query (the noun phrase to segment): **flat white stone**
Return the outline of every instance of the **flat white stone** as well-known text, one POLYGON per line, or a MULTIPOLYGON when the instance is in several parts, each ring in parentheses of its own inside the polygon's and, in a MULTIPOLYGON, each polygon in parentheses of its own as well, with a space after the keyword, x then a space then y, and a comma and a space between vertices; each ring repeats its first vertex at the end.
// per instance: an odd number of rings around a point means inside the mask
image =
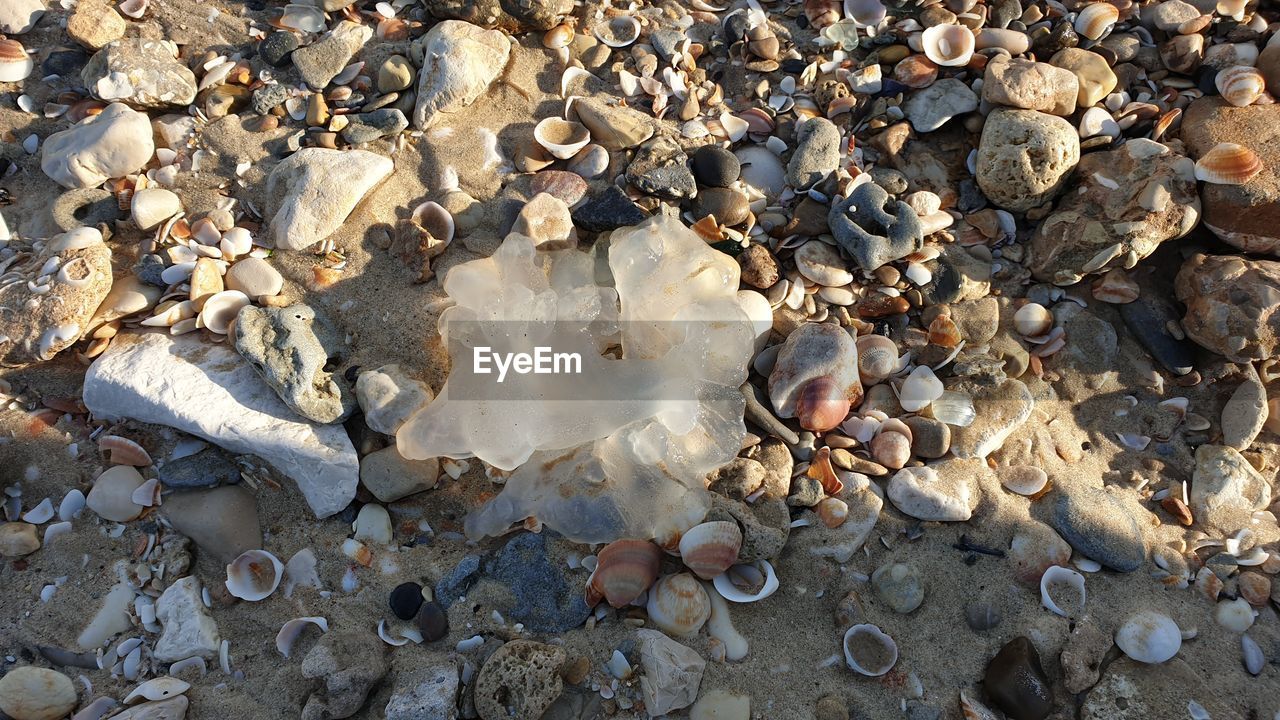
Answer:
POLYGON ((930 521, 966 521, 972 515, 971 490, 968 482, 954 474, 948 473, 949 477, 943 477, 932 467, 909 467, 901 470, 890 479, 887 495, 901 512, 921 520, 930 521))
POLYGON ((389 158, 362 150, 338 150, 319 148, 304 148, 279 163, 272 171, 267 181, 268 215, 271 219, 269 236, 277 248, 295 250, 304 249, 326 238, 341 226, 351 212, 370 190, 391 174, 395 166, 389 158))
POLYGON ((163 631, 154 648, 154 657, 163 662, 173 662, 191 657, 211 657, 218 652, 221 641, 217 626, 202 601, 199 581, 193 576, 186 576, 168 587, 156 602, 157 618, 163 626, 163 631))
POLYGON ((235 350, 220 344, 208 344, 193 334, 175 337, 156 333, 133 337, 119 336, 87 372, 84 385, 84 402, 98 418, 129 417, 140 421, 170 426, 207 440, 231 452, 257 455, 295 481, 317 517, 326 517, 344 509, 354 497, 359 475, 357 454, 341 425, 322 425, 301 421, 235 350))
POLYGON ((113 103, 97 115, 87 118, 69 129, 50 135, 45 141, 42 152, 41 167, 45 174, 64 187, 81 188, 97 186, 109 179, 122 177, 141 169, 151 158, 155 150, 150 121, 145 113, 135 111, 123 104, 113 103))
POLYGON ((497 30, 488 30, 460 20, 447 20, 437 23, 419 42, 424 60, 420 74, 413 120, 415 127, 425 129, 441 119, 441 115, 457 111, 473 103, 505 69, 510 53, 511 41, 505 34, 497 30))
POLYGON ((29 32, 46 9, 43 0, 3 0, 0 4, 0 32, 9 35, 17 35, 29 32))

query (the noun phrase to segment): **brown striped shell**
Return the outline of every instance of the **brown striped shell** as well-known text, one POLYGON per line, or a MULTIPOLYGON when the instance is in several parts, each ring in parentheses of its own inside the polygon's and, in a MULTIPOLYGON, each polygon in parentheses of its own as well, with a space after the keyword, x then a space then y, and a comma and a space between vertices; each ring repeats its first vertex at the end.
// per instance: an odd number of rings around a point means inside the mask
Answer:
POLYGON ((727 521, 714 521, 700 524, 686 531, 680 540, 679 547, 681 557, 684 563, 694 574, 703 579, 711 579, 725 571, 735 563, 742 544, 743 534, 736 523, 727 521))
POLYGON ((597 565, 588 582, 586 590, 586 602, 593 607, 603 599, 617 609, 632 603, 651 586, 657 578, 663 551, 656 545, 646 540, 622 539, 611 543, 601 550, 597 557, 597 565))

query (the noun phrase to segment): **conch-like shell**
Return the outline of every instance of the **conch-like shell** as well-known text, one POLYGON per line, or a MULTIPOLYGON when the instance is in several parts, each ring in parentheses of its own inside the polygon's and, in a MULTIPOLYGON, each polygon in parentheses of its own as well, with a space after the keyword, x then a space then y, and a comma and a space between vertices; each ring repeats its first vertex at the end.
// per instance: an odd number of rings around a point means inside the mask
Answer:
POLYGON ((1172 658, 1180 648, 1182 640, 1181 631, 1172 619, 1165 615, 1151 610, 1142 610, 1133 615, 1117 630, 1115 638, 1117 646, 1130 658, 1143 663, 1156 664, 1164 662, 1172 658))
POLYGON ((1250 66, 1236 65, 1225 69, 1219 72, 1215 79, 1215 84, 1223 99, 1232 105, 1238 107, 1244 107, 1255 103, 1266 91, 1266 82, 1262 74, 1255 68, 1250 66))
POLYGON ((734 566, 722 574, 715 577, 713 584, 717 592, 728 601, 739 603, 747 603, 762 600, 772 595, 779 587, 779 582, 772 566, 768 561, 761 560, 754 563, 734 566))
POLYGON ((537 143, 557 159, 567 159, 572 157, 589 143, 591 139, 590 133, 586 127, 580 123, 553 117, 548 117, 539 122, 534 129, 534 137, 537 143))
POLYGON ((741 530, 736 523, 727 521, 713 521, 698 525, 688 530, 681 538, 679 544, 680 555, 684 563, 695 575, 705 580, 709 580, 726 571, 736 560, 743 538, 741 530))
POLYGON ((865 386, 877 384, 899 370, 900 357, 897 346, 890 338, 877 334, 861 335, 857 340, 857 349, 859 372, 862 381, 865 386))
POLYGON ((30 75, 34 68, 34 62, 19 41, 4 38, 0 43, 0 82, 15 82, 23 80, 30 75))
POLYGON ((1043 606, 1058 615, 1070 618, 1082 617, 1086 598, 1085 580, 1083 575, 1066 567, 1055 565, 1047 568, 1040 580, 1040 591, 1043 606))
POLYGON ((850 627, 846 632, 843 639, 844 655, 848 666, 856 672, 869 677, 878 677, 884 675, 895 665, 898 658, 898 650, 895 641, 877 626, 870 624, 860 624, 850 627))
POLYGON ((1198 180, 1215 184, 1230 185, 1241 185, 1246 183, 1259 173, 1263 167, 1261 159, 1249 148, 1233 143, 1219 143, 1200 158, 1195 165, 1195 175, 1198 180))
POLYGON ((972 57, 975 49, 976 41, 974 34, 970 29, 961 25, 943 24, 926 28, 921 37, 921 46, 925 54, 931 61, 940 66, 955 67, 966 65, 972 57))
POLYGON ((1080 35, 1090 40, 1097 40, 1109 33, 1119 19, 1119 9, 1108 2, 1097 2, 1087 6, 1078 12, 1074 25, 1075 31, 1080 35))
POLYGON ((697 633, 711 615, 710 600, 700 581, 691 573, 680 573, 661 578, 650 591, 646 608, 650 621, 654 626, 672 636, 687 637, 697 633))
POLYGON ((640 32, 640 25, 638 20, 631 16, 618 16, 601 21, 594 26, 593 32, 598 39, 607 46, 614 48, 622 48, 630 45, 638 39, 640 32))
POLYGON ((661 559, 663 554, 660 548, 648 540, 620 539, 609 544, 597 555, 597 564, 587 584, 586 599, 589 605, 594 606, 604 599, 613 607, 618 608, 632 603, 652 585, 657 578, 661 559))
POLYGON ((277 588, 284 573, 284 566, 275 556, 264 550, 255 549, 244 552, 227 566, 227 579, 225 584, 229 592, 235 597, 249 601, 258 601, 266 598, 277 588))

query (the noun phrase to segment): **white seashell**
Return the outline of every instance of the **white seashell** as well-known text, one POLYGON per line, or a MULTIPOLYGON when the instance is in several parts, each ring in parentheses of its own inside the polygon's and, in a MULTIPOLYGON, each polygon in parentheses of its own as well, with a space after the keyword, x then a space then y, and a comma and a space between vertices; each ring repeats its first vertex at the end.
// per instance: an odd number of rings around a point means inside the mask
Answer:
POLYGON ((1024 465, 998 469, 1002 486, 1010 491, 1023 496, 1033 496, 1042 491, 1048 482, 1048 475, 1043 469, 1033 466, 1024 465))
POLYGON ((427 201, 417 206, 411 216, 412 221, 422 230, 429 234, 433 238, 442 243, 438 248, 442 251, 453 240, 456 232, 456 224, 454 219, 447 209, 433 201, 427 201))
POLYGON ((381 619, 377 627, 377 632, 380 638, 389 645, 396 647, 405 646, 410 640, 403 637, 394 638, 387 632, 386 623, 386 619, 381 619))
POLYGON ((1041 597, 1043 606, 1058 615, 1070 618, 1080 618, 1083 614, 1086 596, 1084 575, 1064 567, 1055 565, 1046 569, 1040 580, 1041 597))
POLYGON ((934 418, 948 425, 959 427, 967 427, 973 423, 977 416, 972 399, 968 394, 961 392, 948 390, 943 392, 932 404, 930 409, 934 418))
POLYGON ((726 135, 731 141, 736 142, 742 139, 746 134, 749 128, 749 124, 746 120, 741 118, 726 111, 719 116, 719 122, 726 135))
POLYGON ((1078 12, 1073 28, 1082 36, 1090 40, 1099 40, 1112 30, 1119 18, 1119 9, 1108 2, 1097 2, 1087 6, 1078 12))
POLYGON ((240 256, 248 254, 252 249, 252 237, 249 231, 242 227, 234 227, 223 233, 219 242, 219 247, 225 259, 232 260, 240 256))
POLYGON ((242 308, 250 304, 250 299, 243 292, 232 290, 224 290, 208 297, 198 317, 197 325, 219 334, 227 334, 232 323, 242 308))
POLYGON ((696 634, 709 618, 711 610, 709 598, 701 582, 692 573, 680 573, 661 578, 649 589, 646 607, 650 622, 657 628, 670 635, 684 637, 696 634))
POLYGON ((310 5, 292 3, 285 5, 283 14, 279 20, 280 24, 289 28, 305 32, 316 33, 324 31, 326 26, 324 12, 318 7, 310 5))
POLYGON ((917 412, 923 409, 942 396, 945 387, 928 366, 918 366, 903 382, 899 391, 899 401, 902 408, 908 412, 917 412))
POLYGON ((151 507, 160 505, 160 498, 161 486, 158 478, 151 478, 135 489, 131 496, 132 502, 143 507, 151 507))
POLYGON ((204 677, 208 671, 206 661, 200 657, 197 656, 181 660, 170 665, 169 670, 170 674, 178 674, 192 668, 198 669, 199 676, 204 677))
POLYGON ((219 649, 219 664, 224 674, 231 675, 231 670, 229 648, 230 641, 226 639, 223 639, 219 649))
POLYGON ((632 16, 619 16, 598 22, 593 28, 593 34, 603 43, 612 48, 622 48, 630 45, 638 39, 640 32, 640 22, 632 16))
POLYGON ((1014 314, 1014 323, 1016 331, 1025 337, 1038 337, 1048 332, 1053 323, 1053 317, 1049 310, 1037 303, 1027 303, 1014 314))
POLYGON ((82 491, 74 488, 68 492, 59 505, 58 510, 58 516, 61 521, 70 521, 77 518, 86 505, 86 498, 82 491))
POLYGON ((762 600, 774 594, 779 587, 779 582, 772 566, 768 561, 761 560, 751 565, 737 565, 713 579, 713 584, 718 593, 727 600, 738 603, 748 603, 762 600), (746 570, 758 576, 763 570, 763 582, 755 593, 744 591, 734 580, 743 576, 746 570))
POLYGON ((46 528, 43 537, 43 545, 47 546, 52 539, 61 535, 70 533, 72 530, 72 523, 65 521, 51 524, 46 528))
POLYGON ((23 46, 18 41, 10 39, 2 39, 0 43, 0 82, 17 82, 23 80, 30 75, 34 68, 34 62, 23 46))
POLYGON ((559 159, 567 159, 572 157, 592 140, 588 129, 580 123, 553 117, 548 117, 539 122, 534 129, 534 137, 538 144, 544 148, 553 156, 559 159))
POLYGON ((922 48, 928 59, 940 66, 955 67, 966 65, 972 57, 975 49, 976 41, 973 32, 963 25, 941 24, 925 29, 920 40, 922 48))
POLYGON ((843 9, 845 18, 853 21, 858 28, 864 28, 877 25, 885 18, 887 11, 881 0, 844 0, 843 9))
POLYGON ((167 676, 162 676, 144 682, 127 695, 123 701, 124 705, 130 705, 143 700, 154 701, 175 697, 184 693, 190 688, 190 684, 178 678, 167 676))
POLYGON ((1247 635, 1242 635, 1241 639, 1243 663, 1247 671, 1252 675, 1256 676, 1260 674, 1265 664, 1265 659, 1262 651, 1257 642, 1247 635))
POLYGON ((52 519, 55 513, 51 500, 46 497, 41 503, 22 515, 21 519, 25 522, 35 525, 40 525, 52 519))
POLYGON ((117 8, 122 14, 135 19, 139 19, 143 17, 149 5, 149 0, 122 0, 117 8))
POLYGON ((1236 107, 1244 107, 1253 104, 1259 100, 1266 91, 1266 82, 1261 72, 1254 67, 1243 65, 1236 65, 1220 71, 1215 78, 1215 85, 1224 100, 1236 107))
POLYGON ((121 667, 121 671, 125 679, 132 681, 137 679, 140 675, 142 655, 141 647, 136 647, 125 657, 121 667))
POLYGON ((1237 598, 1233 600, 1223 600, 1218 603, 1215 609, 1215 619, 1219 625, 1236 632, 1244 632, 1252 626, 1257 613, 1244 598, 1237 598))
POLYGON ((1142 610, 1129 617, 1116 632, 1115 642, 1127 656, 1137 661, 1150 664, 1157 664, 1167 661, 1177 653, 1181 645, 1182 637, 1180 630, 1171 618, 1158 612, 1150 610, 1142 610))
POLYGON ((878 677, 884 675, 895 665, 898 658, 898 649, 892 638, 875 625, 867 624, 859 624, 849 628, 844 635, 843 642, 845 660, 849 667, 860 674, 871 677, 878 677))
POLYGON ((255 550, 245 551, 227 566, 227 578, 225 585, 232 595, 243 600, 257 601, 267 598, 277 587, 284 573, 284 566, 275 556, 264 550, 255 550))

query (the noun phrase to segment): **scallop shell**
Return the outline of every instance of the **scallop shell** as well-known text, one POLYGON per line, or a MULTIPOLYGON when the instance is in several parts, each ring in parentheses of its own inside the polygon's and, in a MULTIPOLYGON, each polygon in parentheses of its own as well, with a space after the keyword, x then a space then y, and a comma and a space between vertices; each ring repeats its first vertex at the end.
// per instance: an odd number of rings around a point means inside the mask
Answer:
POLYGON ((1201 567, 1196 573, 1194 585, 1199 592, 1211 601, 1216 601, 1221 593, 1223 586, 1222 580, 1208 567, 1201 567))
POLYGON ((896 344, 889 338, 878 334, 862 335, 857 339, 857 343, 859 373, 864 385, 869 386, 880 382, 899 370, 900 358, 896 344))
POLYGON ((247 550, 226 566, 227 574, 226 587, 233 596, 248 601, 258 601, 266 598, 277 588, 284 573, 284 566, 275 556, 264 550, 247 550))
POLYGON ((0 42, 0 82, 15 82, 23 80, 30 75, 34 68, 34 62, 19 41, 3 38, 0 42))
POLYGON ((1080 618, 1083 614, 1086 599, 1085 578, 1079 572, 1055 564, 1046 570, 1040 579, 1040 592, 1043 606, 1061 617, 1080 618))
POLYGON ((227 290, 213 294, 207 298, 198 316, 197 325, 218 334, 227 334, 232 323, 242 308, 250 304, 250 299, 242 292, 234 290, 227 290))
POLYGON ((1099 40, 1111 31, 1119 18, 1119 9, 1108 2, 1098 2, 1089 5, 1078 12, 1074 25, 1075 31, 1080 35, 1091 40, 1099 40))
POLYGON ((1240 596, 1254 606, 1261 607, 1266 605, 1271 595, 1272 580, 1259 572, 1242 572, 1237 579, 1237 587, 1240 596))
POLYGON ((1215 184, 1230 185, 1241 185, 1246 183, 1259 173, 1263 167, 1261 159, 1249 148, 1233 143, 1219 143, 1200 158, 1195 164, 1195 175, 1198 180, 1215 184))
POLYGON ((154 701, 175 697, 184 693, 190 688, 190 684, 178 678, 167 676, 162 676, 144 682, 127 695, 123 701, 123 705, 130 705, 143 700, 154 701))
POLYGON ((144 467, 152 464, 152 459, 144 448, 136 442, 117 435, 103 435, 97 439, 98 450, 108 452, 108 462, 117 465, 127 465, 137 467, 144 467))
POLYGON ((618 608, 631 604, 653 584, 658 575, 662 551, 657 545, 646 540, 622 539, 609 544, 597 555, 597 564, 587 584, 586 597, 588 604, 594 606, 604 599, 613 607, 618 608))
POLYGON ((908 412, 917 412, 929 406, 932 402, 940 397, 944 391, 944 386, 929 367, 921 365, 915 368, 912 372, 903 382, 899 392, 899 401, 902 408, 908 412))
POLYGON ((724 572, 735 563, 744 536, 736 523, 727 521, 712 521, 695 526, 684 533, 679 542, 679 552, 684 563, 695 575, 705 580, 709 580, 724 572))
POLYGON ((844 0, 843 4, 844 16, 854 22, 857 27, 862 28, 878 25, 886 16, 887 12, 886 8, 881 0, 844 0))
POLYGON ((1038 337, 1048 332, 1053 323, 1053 315, 1048 309, 1037 303, 1027 303, 1016 311, 1014 317, 1014 325, 1017 332, 1025 337, 1038 337))
POLYGON ((892 470, 898 470, 905 466, 911 455, 911 440, 901 433, 895 432, 882 432, 871 440, 869 448, 874 460, 881 465, 892 470))
POLYGON ((678 637, 687 637, 697 633, 710 617, 711 609, 710 600, 701 583, 690 573, 680 573, 660 578, 650 591, 646 608, 651 623, 667 634, 678 637))
POLYGON ((747 603, 762 600, 772 595, 779 587, 779 582, 772 566, 768 561, 761 560, 751 564, 737 565, 714 578, 713 584, 717 592, 728 601, 739 603, 747 603))
POLYGON ((591 139, 590 133, 587 128, 580 123, 553 117, 548 117, 539 122, 534 129, 534 137, 537 143, 557 159, 568 159, 572 157, 588 144, 591 139))
POLYGON ((975 49, 976 41, 973 32, 963 25, 941 24, 926 28, 921 37, 921 46, 927 58, 939 66, 957 67, 966 65, 972 57, 975 49))
POLYGON ((322 633, 328 632, 328 622, 326 618, 317 616, 295 618, 288 621, 282 626, 276 637, 276 648, 287 659, 290 655, 294 642, 307 625, 314 625, 320 628, 322 633))
POLYGON ((1236 65, 1225 69, 1219 72, 1215 79, 1215 84, 1223 99, 1232 105, 1238 107, 1243 107, 1256 103, 1266 90, 1266 82, 1262 74, 1255 67, 1240 65, 1236 65))
POLYGON ((1182 640, 1181 632, 1175 622, 1166 615, 1152 610, 1142 610, 1129 617, 1116 632, 1115 641, 1124 654, 1134 660, 1150 664, 1159 664, 1171 659, 1179 650, 1182 640))
POLYGON ((844 635, 843 642, 845 660, 849 667, 860 674, 871 677, 879 677, 889 672, 898 660, 898 649, 892 638, 875 625, 869 624, 859 624, 849 628, 844 635))
POLYGON ((640 23, 636 18, 629 16, 618 16, 597 23, 593 28, 593 34, 603 43, 612 48, 620 48, 629 46, 638 39, 640 32, 640 23))

